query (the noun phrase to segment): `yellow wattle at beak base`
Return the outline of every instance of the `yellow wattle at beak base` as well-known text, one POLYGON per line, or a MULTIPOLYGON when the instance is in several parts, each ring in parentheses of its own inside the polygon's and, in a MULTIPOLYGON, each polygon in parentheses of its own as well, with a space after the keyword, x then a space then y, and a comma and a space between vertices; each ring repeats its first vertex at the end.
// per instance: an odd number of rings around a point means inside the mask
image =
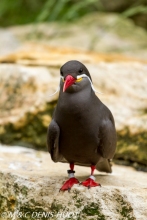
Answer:
MULTIPOLYGON (((78 79, 77 78, 76 82, 80 82, 82 79, 82 77, 78 79)), ((66 80, 62 79, 63 82, 66 82, 64 81, 66 80)))
POLYGON ((80 82, 82 79, 82 77, 78 79, 77 78, 76 82, 80 82))

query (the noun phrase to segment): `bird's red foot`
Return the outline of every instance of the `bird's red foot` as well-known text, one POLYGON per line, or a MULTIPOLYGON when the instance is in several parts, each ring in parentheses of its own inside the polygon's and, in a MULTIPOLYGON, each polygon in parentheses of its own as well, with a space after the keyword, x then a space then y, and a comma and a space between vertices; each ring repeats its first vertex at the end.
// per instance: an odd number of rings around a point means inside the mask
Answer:
POLYGON ((78 184, 79 183, 78 179, 74 178, 76 177, 71 177, 73 178, 68 179, 63 185, 60 189, 60 191, 64 191, 67 190, 70 192, 71 187, 75 184, 78 184))
POLYGON ((79 184, 89 188, 99 186, 101 186, 101 184, 95 182, 94 180, 95 180, 93 176, 92 177, 90 176, 89 178, 79 184))

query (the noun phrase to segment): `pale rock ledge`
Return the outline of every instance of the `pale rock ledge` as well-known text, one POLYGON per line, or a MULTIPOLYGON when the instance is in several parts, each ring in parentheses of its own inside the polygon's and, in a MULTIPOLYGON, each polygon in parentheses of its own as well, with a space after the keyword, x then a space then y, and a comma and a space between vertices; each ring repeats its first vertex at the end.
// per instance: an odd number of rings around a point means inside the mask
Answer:
MULTIPOLYGON (((101 183, 102 187, 92 188, 89 190, 83 186, 76 185, 72 188, 70 193, 66 192, 58 192, 62 184, 67 178, 67 174, 68 164, 56 163, 52 162, 48 153, 20 147, 12 147, 0 146, 0 219, 22 219, 28 220, 33 219, 86 219, 117 220, 121 219, 126 220, 128 219, 133 220, 143 220, 147 218, 147 173, 140 172, 136 171, 132 168, 123 166, 113 165, 113 173, 109 175, 104 173, 95 172, 96 180, 101 183), (9 214, 14 215, 9 218, 9 214)), ((91 169, 86 167, 75 166, 76 173, 76 177, 81 181, 88 177, 91 169)))

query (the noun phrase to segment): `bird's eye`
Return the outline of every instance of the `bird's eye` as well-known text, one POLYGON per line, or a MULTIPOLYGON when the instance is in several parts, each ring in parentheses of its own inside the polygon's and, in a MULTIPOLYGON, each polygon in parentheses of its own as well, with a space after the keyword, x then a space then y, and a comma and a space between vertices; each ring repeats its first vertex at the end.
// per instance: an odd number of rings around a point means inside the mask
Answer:
POLYGON ((63 72, 61 71, 60 72, 60 73, 63 77, 63 72))
POLYGON ((79 71, 79 73, 82 73, 83 71, 82 67, 79 71))

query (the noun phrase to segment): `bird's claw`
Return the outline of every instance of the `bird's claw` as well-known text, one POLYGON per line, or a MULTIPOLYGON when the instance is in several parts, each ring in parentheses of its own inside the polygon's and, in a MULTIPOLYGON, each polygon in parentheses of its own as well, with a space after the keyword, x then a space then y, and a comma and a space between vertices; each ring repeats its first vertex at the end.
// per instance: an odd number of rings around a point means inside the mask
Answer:
POLYGON ((71 188, 74 184, 78 184, 79 182, 75 177, 71 177, 73 178, 68 179, 63 185, 60 189, 59 192, 62 191, 68 190, 69 193, 71 189, 71 188))
POLYGON ((88 179, 80 183, 80 185, 82 185, 88 188, 89 189, 92 187, 100 186, 101 188, 101 184, 95 182, 93 179, 89 178, 88 179))

